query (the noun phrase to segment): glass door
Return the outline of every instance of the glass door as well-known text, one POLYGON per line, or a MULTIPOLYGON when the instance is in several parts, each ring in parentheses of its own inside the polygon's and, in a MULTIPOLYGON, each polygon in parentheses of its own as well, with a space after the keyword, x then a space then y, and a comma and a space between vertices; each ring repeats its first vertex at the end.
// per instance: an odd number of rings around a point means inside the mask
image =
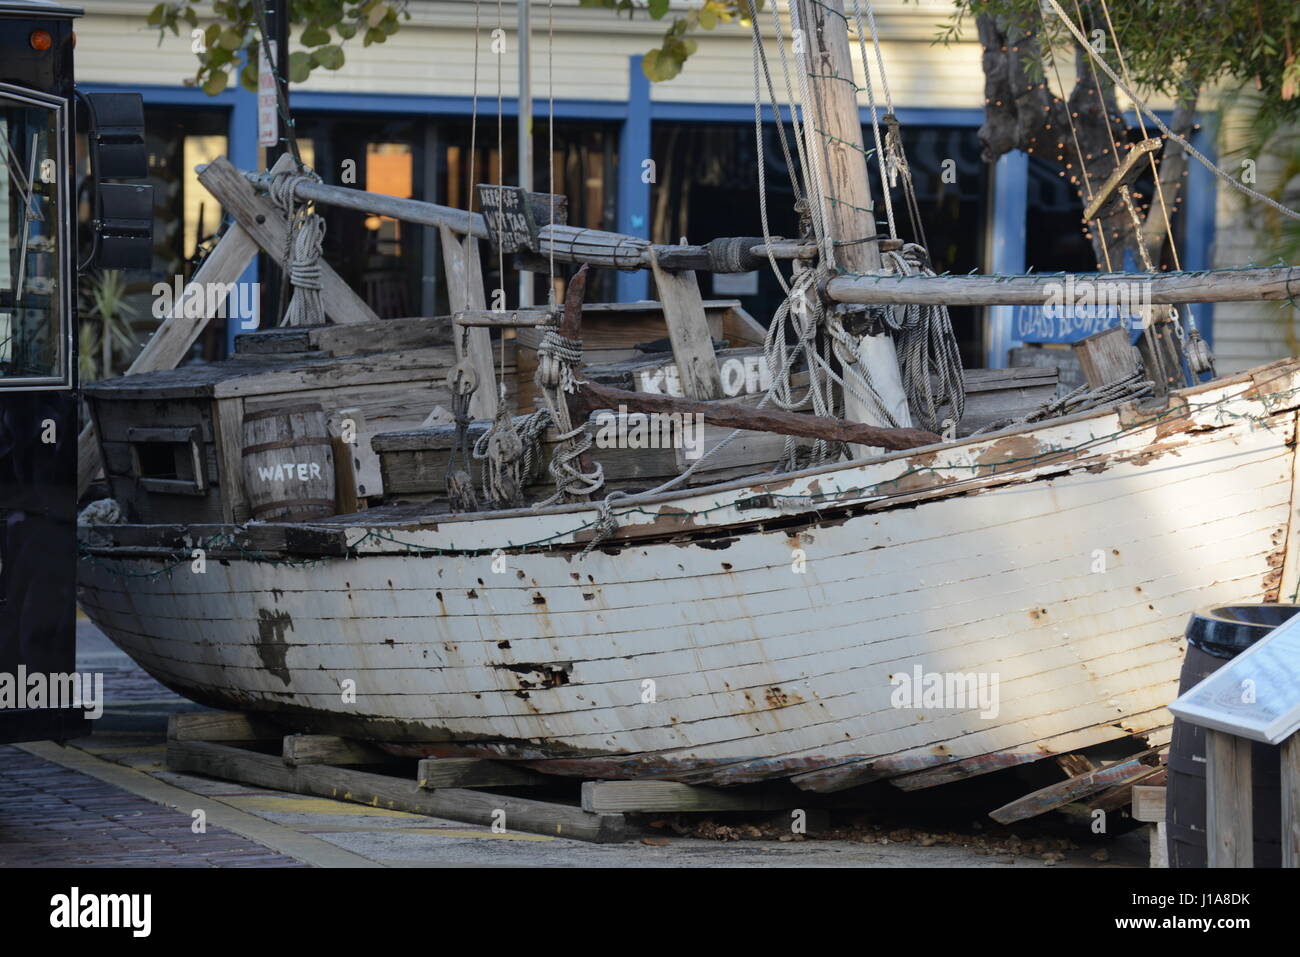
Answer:
POLYGON ((0 83, 0 229, 7 233, 0 245, 0 390, 71 387, 71 303, 72 285, 66 205, 67 110, 65 101, 0 83))

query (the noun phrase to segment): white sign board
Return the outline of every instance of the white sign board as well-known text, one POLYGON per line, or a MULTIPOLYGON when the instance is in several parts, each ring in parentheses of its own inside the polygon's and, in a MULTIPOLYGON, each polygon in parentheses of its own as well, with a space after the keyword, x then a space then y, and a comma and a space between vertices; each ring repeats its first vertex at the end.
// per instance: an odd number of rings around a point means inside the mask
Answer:
MULTIPOLYGON (((724 396, 731 397, 768 391, 772 384, 772 376, 763 355, 729 356, 719 363, 720 379, 724 396)), ((681 397, 685 394, 680 381, 679 372, 675 363, 671 361, 663 365, 638 371, 635 378, 637 390, 645 393, 681 397)))
POLYGON ((266 51, 269 45, 272 57, 278 62, 277 41, 268 41, 259 48, 258 99, 258 122, 259 130, 258 145, 264 147, 274 147, 279 141, 278 105, 277 98, 276 83, 266 51))
POLYGON ((1300 729, 1300 614, 1277 628, 1175 700, 1169 709, 1173 714, 1192 723, 1241 737, 1270 744, 1279 744, 1300 729))

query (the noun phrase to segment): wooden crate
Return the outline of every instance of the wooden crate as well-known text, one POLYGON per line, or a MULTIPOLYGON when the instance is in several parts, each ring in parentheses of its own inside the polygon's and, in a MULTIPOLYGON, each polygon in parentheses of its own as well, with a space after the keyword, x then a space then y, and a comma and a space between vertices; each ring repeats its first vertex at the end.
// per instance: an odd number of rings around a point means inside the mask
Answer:
MULTIPOLYGON (((456 361, 451 346, 444 345, 368 355, 247 355, 223 362, 125 377, 89 386, 84 389, 96 424, 110 489, 136 522, 153 523, 243 521, 250 515, 243 489, 242 424, 244 413, 304 402, 319 402, 327 414, 343 409, 358 410, 354 461, 357 497, 376 498, 382 494, 379 461, 369 442, 377 433, 419 426, 436 405, 451 405, 445 377, 456 361)), ((515 370, 506 364, 508 398, 515 370)))

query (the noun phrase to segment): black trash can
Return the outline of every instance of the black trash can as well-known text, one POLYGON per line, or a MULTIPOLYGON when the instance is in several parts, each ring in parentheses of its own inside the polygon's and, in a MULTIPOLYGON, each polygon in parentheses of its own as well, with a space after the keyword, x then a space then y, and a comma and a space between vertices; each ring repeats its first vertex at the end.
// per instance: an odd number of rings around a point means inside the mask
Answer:
MULTIPOLYGON (((1167 836, 1170 868, 1207 867, 1205 729, 1177 718, 1173 722, 1167 791, 1167 836)), ((1180 677, 1179 694, 1184 693, 1300 611, 1300 604, 1261 604, 1216 606, 1193 614, 1186 628, 1188 646, 1180 677)), ((1254 867, 1281 867, 1280 820, 1281 816, 1280 747, 1252 742, 1254 867)))

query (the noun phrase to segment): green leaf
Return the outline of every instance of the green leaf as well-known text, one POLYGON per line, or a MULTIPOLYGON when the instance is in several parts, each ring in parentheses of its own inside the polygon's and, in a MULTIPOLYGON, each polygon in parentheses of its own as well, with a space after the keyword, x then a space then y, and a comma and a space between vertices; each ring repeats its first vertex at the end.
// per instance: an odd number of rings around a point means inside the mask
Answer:
POLYGON ((310 54, 311 60, 316 64, 326 69, 333 70, 339 69, 344 63, 345 58, 342 48, 336 44, 332 44, 313 50, 310 54))
POLYGON ((669 9, 669 0, 648 0, 648 11, 651 18, 657 20, 666 15, 669 9))
POLYGON ((229 77, 225 70, 216 70, 209 73, 209 74, 202 84, 202 88, 205 93, 210 96, 215 96, 224 91, 227 86, 229 77))
POLYGON ((706 6, 699 11, 699 23, 702 28, 706 30, 711 30, 717 25, 718 19, 717 13, 710 6, 706 6))
POLYGON ((240 86, 246 90, 253 92, 257 92, 259 87, 258 80, 258 64, 256 58, 251 57, 241 69, 239 75, 240 86))
POLYGON ((300 37, 301 42, 304 46, 311 47, 321 46, 329 43, 331 39, 329 31, 323 28, 317 23, 313 22, 306 27, 300 37))
POLYGON ((355 24, 343 22, 339 22, 336 27, 336 31, 344 40, 353 38, 357 32, 357 28, 355 24))
POLYGON ((161 25, 166 8, 164 3, 159 3, 153 7, 147 17, 147 23, 151 26, 157 26, 161 25))
POLYGON ((293 83, 302 83, 309 77, 313 64, 312 56, 304 51, 295 51, 290 54, 289 61, 289 80, 293 83))
POLYGON ((231 51, 239 50, 243 43, 243 38, 241 33, 232 27, 228 27, 221 30, 217 41, 217 45, 224 49, 231 51))

